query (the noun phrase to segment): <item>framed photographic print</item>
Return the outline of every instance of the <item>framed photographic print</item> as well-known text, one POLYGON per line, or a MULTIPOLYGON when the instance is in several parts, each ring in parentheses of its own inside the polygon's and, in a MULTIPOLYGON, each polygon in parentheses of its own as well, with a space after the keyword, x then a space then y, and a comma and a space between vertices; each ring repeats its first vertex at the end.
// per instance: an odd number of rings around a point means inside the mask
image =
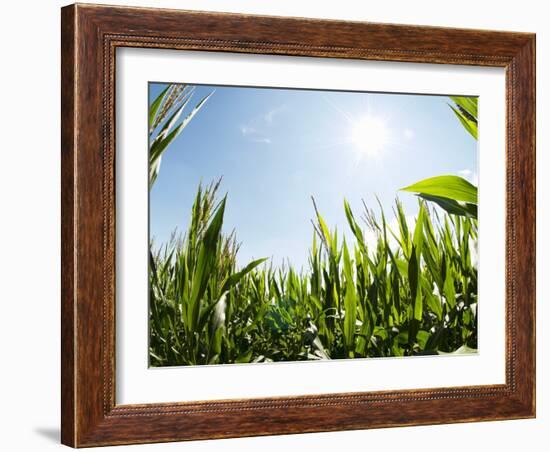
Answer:
POLYGON ((75 4, 62 9, 62 443, 78 447, 535 417, 535 38, 533 34, 75 4))

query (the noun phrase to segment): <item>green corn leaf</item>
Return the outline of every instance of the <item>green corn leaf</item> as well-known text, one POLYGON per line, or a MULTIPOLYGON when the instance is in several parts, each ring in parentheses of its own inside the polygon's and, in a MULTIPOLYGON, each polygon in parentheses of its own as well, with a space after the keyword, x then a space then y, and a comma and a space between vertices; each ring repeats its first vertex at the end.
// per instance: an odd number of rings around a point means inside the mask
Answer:
POLYGON ((158 133, 156 140, 161 140, 166 137, 169 133, 174 127, 178 121, 189 101, 191 97, 190 95, 182 104, 172 115, 165 123, 161 130, 158 133))
POLYGON ((161 160, 161 156, 159 156, 154 162, 150 163, 149 170, 149 188, 151 188, 155 182, 158 176, 160 169, 161 160))
POLYGON ((456 305, 456 297, 455 299, 456 293, 455 288, 454 279, 451 267, 447 260, 443 260, 442 265, 445 265, 445 278, 443 284, 443 293, 445 297, 447 303, 450 308, 454 309, 456 305))
POLYGON ((459 120, 466 131, 476 140, 478 139, 478 128, 477 123, 473 121, 469 118, 460 110, 451 105, 449 106, 455 114, 459 120))
POLYGON ((466 216, 477 219, 477 205, 472 203, 459 202, 453 199, 435 196, 432 196, 424 194, 420 194, 419 196, 424 199, 435 203, 444 210, 450 214, 457 215, 466 216))
POLYGON ((405 214, 401 203, 397 201, 396 203, 397 207, 397 218, 400 232, 400 236, 397 238, 406 256, 410 256, 410 249, 411 245, 410 240, 409 231, 405 214))
POLYGON ((179 118, 189 98, 184 103, 172 116, 167 122, 163 129, 151 143, 149 153, 149 176, 150 186, 151 188, 158 176, 160 165, 160 159, 168 147, 179 135, 214 92, 214 90, 200 101, 178 126, 174 126, 179 118))
POLYGON ((345 316, 344 323, 344 335, 347 349, 349 354, 353 355, 355 331, 355 327, 357 318, 357 306, 356 291, 352 271, 352 266, 347 245, 344 240, 343 246, 344 266, 344 270, 346 278, 346 291, 344 299, 345 316))
POLYGON ((312 200, 314 208, 318 222, 320 235, 325 245, 328 249, 328 251, 331 251, 333 245, 332 243, 332 239, 330 231, 328 227, 320 213, 315 202, 314 198, 312 196, 312 200))
POLYGON ((456 105, 462 109, 467 112, 470 117, 477 122, 478 114, 478 98, 470 96, 466 97, 458 96, 450 96, 450 98, 456 105))
POLYGON ((149 128, 152 128, 156 116, 160 108, 171 85, 168 85, 155 99, 151 104, 149 110, 149 128))
POLYGON ((316 355, 317 355, 322 359, 330 360, 330 357, 326 350, 323 346, 321 341, 320 341, 319 337, 316 337, 313 341, 312 345, 316 355))
POLYGON ((209 225, 205 233, 201 244, 199 250, 197 262, 193 278, 191 294, 189 304, 190 305, 189 314, 190 318, 188 320, 191 330, 193 332, 198 324, 201 307, 201 300, 205 292, 212 268, 216 253, 217 246, 223 221, 226 199, 224 197, 209 225))
POLYGON ((420 275, 416 249, 415 245, 413 245, 411 256, 409 261, 408 272, 409 283, 413 308, 413 318, 419 321, 422 319, 422 314, 423 310, 422 301, 421 291, 419 285, 419 277, 420 275))
POLYGON ((434 313, 441 322, 443 312, 441 304, 439 299, 431 294, 427 294, 426 299, 427 304, 430 311, 434 313))
MULTIPOLYGON (((151 146, 150 151, 149 161, 150 169, 153 165, 160 166, 160 159, 163 153, 174 140, 175 140, 185 127, 185 123, 181 123, 165 137, 154 141, 151 146)), ((151 175, 151 168, 150 173, 151 175)))
POLYGON ((403 188, 400 190, 416 193, 420 195, 424 195, 448 198, 457 201, 462 201, 473 204, 477 204, 478 200, 478 193, 477 188, 465 179, 458 176, 450 175, 438 176, 425 179, 409 186, 403 188))
POLYGON ((363 234, 353 215, 352 211, 347 200, 344 199, 344 206, 346 217, 348 221, 349 226, 357 240, 357 241, 363 252, 367 249, 364 242, 363 234))
POLYGON ((424 241, 424 219, 426 212, 423 202, 419 202, 419 212, 416 221, 415 229, 413 235, 413 244, 417 254, 417 262, 419 262, 423 247, 424 241))
POLYGON ((253 353, 252 350, 248 350, 248 351, 242 353, 235 359, 235 363, 250 363, 252 358, 253 353))
POLYGON ((193 110, 185 118, 182 122, 183 125, 184 123, 184 127, 188 124, 199 111, 212 95, 214 94, 215 90, 214 90, 207 95, 197 103, 193 110))
POLYGON ((430 337, 431 336, 429 332, 423 330, 419 330, 417 334, 417 340, 422 350, 423 349, 424 349, 430 337))
POLYGON ((267 258, 261 258, 251 262, 239 272, 233 274, 226 279, 223 285, 222 290, 224 292, 228 290, 237 284, 242 278, 256 267, 261 264, 267 260, 267 258))

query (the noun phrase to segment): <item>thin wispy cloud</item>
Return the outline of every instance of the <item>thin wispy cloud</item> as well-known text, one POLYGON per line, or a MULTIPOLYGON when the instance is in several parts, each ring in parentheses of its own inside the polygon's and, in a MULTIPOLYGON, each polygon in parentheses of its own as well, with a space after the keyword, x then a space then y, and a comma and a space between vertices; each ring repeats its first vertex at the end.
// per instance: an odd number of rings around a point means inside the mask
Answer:
POLYGON ((246 125, 240 127, 241 134, 244 138, 255 143, 271 144, 272 140, 266 134, 255 127, 253 127, 246 125))
POLYGON ((286 106, 282 105, 280 106, 275 108, 269 111, 264 115, 264 119, 266 123, 271 125, 273 123, 275 116, 279 114, 284 111, 285 107, 286 106))
POLYGON ((269 135, 269 129, 274 124, 277 115, 284 111, 285 107, 286 106, 282 105, 272 109, 261 115, 251 120, 246 124, 240 126, 241 135, 254 143, 271 144, 272 140, 269 135))
POLYGON ((240 127, 241 132, 243 136, 249 136, 258 133, 258 132, 255 128, 248 126, 245 125, 240 127))
POLYGON ((269 138, 265 137, 266 138, 252 138, 253 143, 254 142, 267 144, 271 144, 272 142, 273 141, 269 138))

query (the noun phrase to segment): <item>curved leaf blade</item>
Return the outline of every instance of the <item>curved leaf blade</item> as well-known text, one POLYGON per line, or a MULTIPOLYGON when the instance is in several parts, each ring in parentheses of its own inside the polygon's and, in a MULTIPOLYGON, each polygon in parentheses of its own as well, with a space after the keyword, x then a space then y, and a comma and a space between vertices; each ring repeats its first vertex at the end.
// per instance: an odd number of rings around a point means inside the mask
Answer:
POLYGON ((444 210, 450 214, 465 216, 477 219, 477 205, 470 203, 460 203, 452 199, 446 198, 444 197, 432 196, 424 194, 419 194, 420 197, 424 199, 435 203, 444 210))
POLYGON ((449 105, 467 132, 476 140, 478 139, 478 129, 477 122, 473 121, 468 117, 460 110, 451 105, 449 105))
POLYGON ((477 204, 478 196, 478 192, 477 188, 465 179, 458 176, 450 175, 446 175, 428 178, 406 187, 400 190, 416 193, 420 195, 425 195, 446 198, 457 201, 461 201, 473 204, 477 204))
MULTIPOLYGON (((154 123, 155 118, 160 108, 167 93, 171 86, 172 85, 167 85, 165 89, 159 94, 151 104, 149 110, 149 128, 151 129, 154 123)), ((152 130, 150 130, 151 134, 152 130)))
POLYGON ((478 115, 478 98, 470 96, 450 96, 450 99, 459 107, 468 113, 471 117, 477 121, 478 115))
POLYGON ((253 270, 253 269, 267 260, 267 258, 263 258, 251 261, 248 265, 241 270, 233 274, 227 278, 223 285, 222 291, 226 291, 230 289, 236 285, 244 276, 253 270))

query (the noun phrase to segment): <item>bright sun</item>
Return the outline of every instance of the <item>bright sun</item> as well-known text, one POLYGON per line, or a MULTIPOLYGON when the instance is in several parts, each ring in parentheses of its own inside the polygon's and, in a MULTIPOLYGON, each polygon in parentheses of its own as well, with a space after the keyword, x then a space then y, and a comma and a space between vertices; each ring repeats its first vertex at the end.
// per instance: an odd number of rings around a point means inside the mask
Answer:
POLYGON ((362 156, 375 157, 379 156, 385 149, 389 142, 389 130, 385 122, 382 118, 371 116, 363 116, 353 124, 351 132, 351 139, 355 146, 362 156))

